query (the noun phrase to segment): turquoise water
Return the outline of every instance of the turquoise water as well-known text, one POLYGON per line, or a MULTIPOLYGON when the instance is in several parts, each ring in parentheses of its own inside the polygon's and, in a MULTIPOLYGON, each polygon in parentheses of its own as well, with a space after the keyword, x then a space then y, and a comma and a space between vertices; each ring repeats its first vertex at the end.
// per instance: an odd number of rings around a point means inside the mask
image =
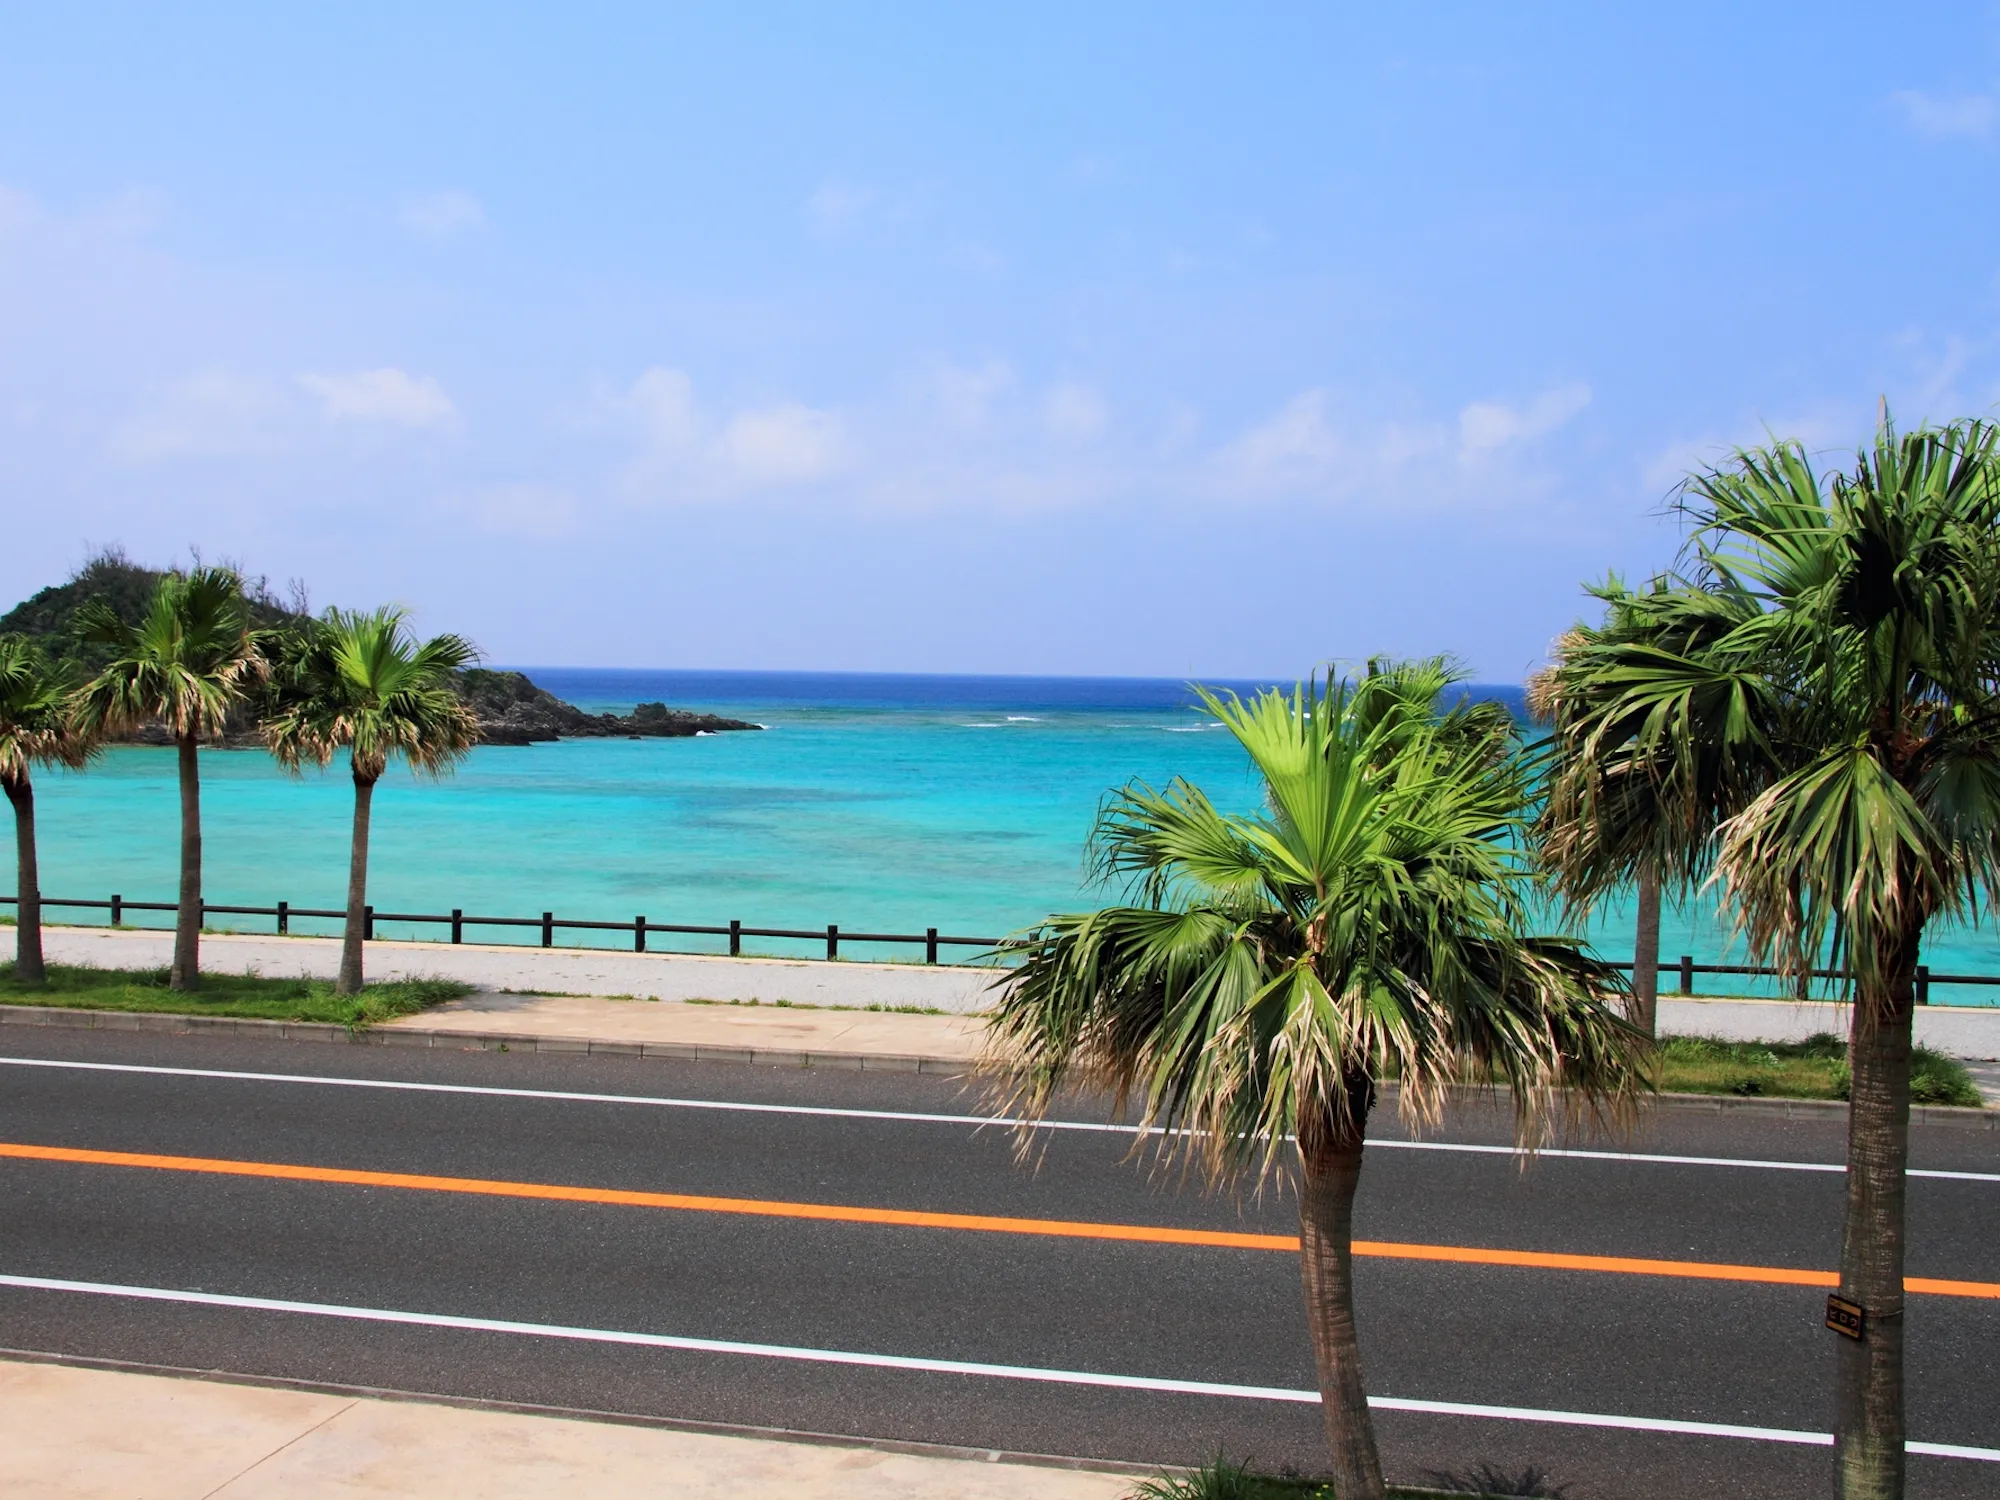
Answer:
MULTIPOLYGON (((1197 710, 1181 683, 1135 680, 933 678, 532 669, 535 680, 586 709, 626 711, 645 698, 752 719, 768 730, 679 740, 589 740, 476 750, 453 777, 431 783, 392 773, 377 792, 369 895, 378 909, 614 920, 767 926, 995 936, 1086 900, 1084 842, 1101 795, 1130 778, 1190 777, 1223 806, 1254 811, 1257 790, 1235 742, 1197 710)), ((342 902, 352 788, 341 773, 290 778, 259 752, 203 752, 206 899, 215 904, 338 907, 342 902)), ((39 780, 43 886, 51 896, 169 900, 175 888, 177 809, 172 751, 120 747, 84 773, 39 780)), ((1707 909, 1667 915, 1662 950, 1708 962, 1742 962, 1707 909)), ((2000 973, 1990 932, 1939 935, 1927 956, 1938 971, 2000 973)), ((1607 956, 1628 956, 1629 917, 1611 910, 1595 926, 1607 956)), ((842 947, 857 957, 914 957, 917 950, 842 947)), ((436 929, 381 924, 383 936, 439 936, 436 929)), ((811 952, 816 945, 765 940, 750 950, 811 952)), ((478 940, 537 940, 529 931, 483 930, 478 940)), ((1959 990, 1938 999, 1983 1000, 1987 991, 1959 990)), ((1517 703, 1519 689, 1480 689, 1517 703)), ((216 919, 250 930, 256 919, 216 919)))

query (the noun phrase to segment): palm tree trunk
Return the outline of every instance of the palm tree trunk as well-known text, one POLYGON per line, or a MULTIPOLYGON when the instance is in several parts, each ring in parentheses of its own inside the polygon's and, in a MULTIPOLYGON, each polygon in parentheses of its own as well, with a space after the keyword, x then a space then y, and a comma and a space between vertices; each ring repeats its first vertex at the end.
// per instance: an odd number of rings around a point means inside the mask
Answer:
POLYGON ((17 927, 15 979, 26 984, 41 984, 45 978, 33 795, 31 781, 25 772, 18 780, 0 779, 15 814, 17 845, 16 919, 17 927))
POLYGON ((198 742, 193 734, 184 734, 178 740, 181 827, 180 840, 180 875, 173 958, 169 981, 171 990, 190 991, 200 988, 199 945, 202 914, 202 850, 200 820, 198 742))
POLYGON ((1383 1500, 1384 1483, 1362 1374, 1353 1305, 1352 1270, 1352 1210, 1362 1164, 1365 1124, 1374 1091, 1371 1079, 1349 1079, 1350 1120, 1342 1123, 1326 1114, 1301 1119, 1298 1139, 1301 1164, 1300 1209, 1303 1289, 1333 1463, 1334 1488, 1342 1500, 1383 1500))
POLYGON ((364 983, 364 940, 366 917, 366 882, 372 797, 375 781, 354 776, 355 790, 346 919, 339 973, 335 988, 336 994, 347 996, 358 994, 364 983))
POLYGON ((1661 903, 1660 874, 1656 862, 1647 860, 1638 867, 1636 928, 1632 980, 1635 1013, 1633 1019, 1649 1036, 1657 1036, 1657 1006, 1661 903))
POLYGON ((1900 1500, 1904 1493, 1904 1360, 1905 1172, 1908 1158, 1909 1078, 1919 933, 1910 933, 1897 947, 1886 993, 1857 985, 1850 1032, 1851 1078, 1846 1195, 1839 1294, 1864 1308, 1864 1332, 1860 1340, 1839 1339, 1836 1354, 1836 1463, 1842 1500, 1900 1500))

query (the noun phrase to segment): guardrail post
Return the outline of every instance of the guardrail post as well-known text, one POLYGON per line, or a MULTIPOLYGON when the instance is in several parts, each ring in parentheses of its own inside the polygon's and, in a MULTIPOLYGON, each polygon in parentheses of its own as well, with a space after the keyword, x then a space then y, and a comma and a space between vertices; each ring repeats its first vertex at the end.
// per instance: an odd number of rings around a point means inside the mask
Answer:
POLYGON ((1919 1005, 1929 1005, 1930 968, 1926 965, 1918 965, 1915 971, 1914 990, 1915 1003, 1919 1005))
POLYGON ((930 965, 935 965, 938 961, 938 928, 931 927, 926 929, 926 957, 925 962, 930 965))
POLYGON ((1694 956, 1685 954, 1680 957, 1679 966, 1679 993, 1684 996, 1693 995, 1694 973, 1694 956))
POLYGON ((834 924, 829 924, 826 930, 828 960, 834 960, 838 958, 838 927, 834 924))
POLYGON ((372 905, 364 905, 363 912, 363 935, 364 941, 374 941, 374 909, 372 905))
POLYGON ((278 935, 288 935, 289 929, 289 902, 280 900, 277 904, 276 913, 276 928, 278 935))
POLYGON ((541 945, 545 948, 553 947, 553 933, 554 925, 552 912, 544 911, 542 915, 541 930, 541 945))
POLYGON ((737 919, 732 919, 729 925, 729 955, 733 957, 741 955, 741 921, 737 919))
POLYGON ((110 913, 110 924, 114 927, 122 926, 122 895, 115 893, 111 896, 110 913))

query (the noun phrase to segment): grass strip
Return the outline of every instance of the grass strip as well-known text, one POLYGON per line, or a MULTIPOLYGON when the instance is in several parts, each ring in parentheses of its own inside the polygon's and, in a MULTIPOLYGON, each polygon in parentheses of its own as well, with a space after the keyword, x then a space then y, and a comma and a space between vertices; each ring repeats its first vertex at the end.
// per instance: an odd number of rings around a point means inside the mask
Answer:
POLYGON ((474 986, 453 980, 432 978, 396 980, 365 986, 358 996, 336 996, 332 981, 304 978, 272 978, 249 974, 205 973, 196 992, 180 992, 168 988, 168 969, 118 970, 49 964, 45 983, 37 985, 17 980, 12 962, 0 964, 0 1004, 326 1023, 358 1027, 412 1014, 474 992, 474 986))
MULTIPOLYGON (((1657 1081, 1662 1091, 1746 1097, 1847 1100, 1852 1080, 1845 1041, 1830 1033, 1820 1033, 1797 1043, 1746 1042, 1699 1036, 1668 1036, 1659 1043, 1657 1081)), ((1984 1102, 1968 1071, 1959 1060, 1919 1044, 1913 1049, 1911 1063, 1911 1100, 1912 1104, 1978 1107, 1984 1102)))
MULTIPOLYGON (((321 1022, 359 1027, 419 1012, 474 992, 475 986, 443 978, 407 979, 369 985, 356 997, 336 997, 330 981, 217 973, 204 974, 200 990, 188 994, 167 988, 167 969, 122 970, 50 964, 46 983, 35 987, 16 980, 12 963, 0 964, 0 1004, 321 1022)), ((1846 1100, 1852 1083, 1845 1041, 1829 1032, 1798 1042, 1741 1042, 1701 1036, 1662 1037, 1656 1055, 1655 1083, 1663 1092, 1811 1100, 1846 1100)), ((1984 1102, 1968 1071, 1957 1059, 1918 1044, 1911 1055, 1911 1103, 1979 1108, 1984 1102)), ((778 1009, 944 1014, 926 1007, 874 1005, 859 1007, 825 1006, 779 1000, 768 1004, 778 1009)), ((687 1003, 757 1007, 760 1001, 695 1000, 687 1003)))

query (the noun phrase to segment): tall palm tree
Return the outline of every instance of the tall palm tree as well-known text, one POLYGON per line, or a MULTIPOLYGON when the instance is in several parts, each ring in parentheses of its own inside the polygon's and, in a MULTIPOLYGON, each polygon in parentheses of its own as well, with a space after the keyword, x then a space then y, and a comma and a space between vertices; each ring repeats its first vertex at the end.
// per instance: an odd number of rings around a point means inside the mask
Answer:
POLYGON ((1200 693, 1210 713, 1232 732, 1265 782, 1266 815, 1227 815, 1184 780, 1159 791, 1135 782, 1107 799, 1093 836, 1099 873, 1129 881, 1134 904, 1052 918, 1007 945, 1021 957, 991 1018, 990 1061, 1017 1080, 1010 1103, 1032 1120, 1071 1082, 1108 1088, 1121 1103, 1136 1096, 1164 1154, 1183 1153, 1216 1177, 1239 1170, 1297 1174, 1305 1300, 1338 1490, 1344 1500, 1380 1500, 1384 1487, 1359 1361, 1350 1269, 1352 1209, 1378 1080, 1396 1079, 1404 1118, 1434 1122, 1454 1081, 1497 1079, 1509 1086, 1523 1143, 1534 1143, 1559 1109, 1617 1108, 1640 1085, 1642 1037, 1614 1013, 1617 976, 1567 941, 1528 935, 1530 868, 1523 849, 1529 768, 1498 705, 1436 706, 1456 677, 1442 661, 1372 667, 1363 681, 1239 699, 1200 693))
POLYGON ((83 731, 96 737, 158 721, 172 735, 177 746, 181 821, 179 890, 170 987, 176 990, 198 989, 202 888, 202 858, 198 752, 201 741, 222 734, 232 714, 267 670, 238 572, 224 567, 197 567, 187 573, 162 577, 140 621, 130 625, 102 604, 87 605, 78 615, 85 639, 110 648, 114 659, 78 692, 75 709, 83 731))
POLYGON ((1666 746, 1644 737, 1651 705, 1616 706, 1630 667, 1660 657, 1684 657, 1741 623, 1741 612, 1730 599, 1677 593, 1665 578, 1633 591, 1615 578, 1591 590, 1606 606, 1602 624, 1576 626, 1557 642, 1552 665, 1529 680, 1529 706, 1552 730, 1544 748, 1544 800, 1534 840, 1571 915, 1581 916, 1618 889, 1634 887, 1637 899, 1632 980, 1634 1021, 1650 1035, 1656 1034, 1660 908, 1663 882, 1684 898, 1696 891, 1711 870, 1712 834, 1730 809, 1728 765, 1703 744, 1692 745, 1677 759, 1666 746))
MULTIPOLYGON (((1835 1340, 1838 1493, 1869 1500, 1903 1495, 1904 1200, 1915 971, 1929 925, 1974 916, 1993 901, 2000 848, 2000 427, 1974 420, 1899 435, 1886 416, 1850 471, 1821 475, 1795 443, 1752 449, 1685 482, 1683 502, 1693 527, 1681 570, 1645 594, 1612 600, 1703 625, 1670 644, 1597 639, 1567 654, 1557 670, 1577 694, 1569 748, 1597 768, 1578 772, 1582 785, 1645 781, 1686 836, 1708 838, 1717 883, 1754 957, 1774 963, 1805 993, 1816 964, 1849 974, 1851 1091, 1839 1294, 1865 1308, 1860 1338, 1835 1340)), ((1617 860, 1589 843, 1618 820, 1580 821, 1575 860, 1617 860)))
POLYGON ((81 767, 95 751, 95 741, 80 732, 70 710, 71 681, 61 672, 51 669, 29 641, 19 636, 0 636, 0 784, 13 808, 17 832, 16 933, 15 978, 36 985, 45 979, 32 769, 36 766, 81 767))
POLYGON ((415 771, 441 776, 478 741, 478 719, 454 687, 454 673, 477 659, 476 648, 459 636, 444 633, 420 644, 407 629, 407 610, 391 606, 369 612, 327 611, 277 685, 277 709, 264 724, 268 744, 283 764, 295 771, 307 762, 324 767, 338 749, 348 749, 355 795, 345 929, 336 993, 357 994, 363 985, 366 884, 373 791, 392 758, 400 757, 415 771))

